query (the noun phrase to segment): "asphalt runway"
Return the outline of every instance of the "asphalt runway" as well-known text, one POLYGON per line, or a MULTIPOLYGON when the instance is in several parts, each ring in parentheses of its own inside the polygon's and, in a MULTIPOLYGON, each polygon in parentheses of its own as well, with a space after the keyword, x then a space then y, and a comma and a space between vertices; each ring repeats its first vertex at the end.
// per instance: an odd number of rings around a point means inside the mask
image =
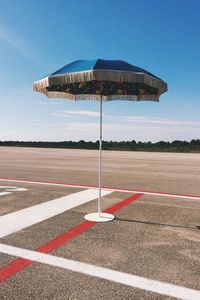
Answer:
POLYGON ((102 209, 115 215, 113 222, 101 223, 88 222, 84 218, 84 214, 96 211, 98 192, 98 151, 30 148, 0 147, 0 247, 1 263, 0 278, 1 282, 0 299, 101 299, 105 298, 110 299, 200 299, 200 154, 187 154, 103 151, 103 192, 102 209))

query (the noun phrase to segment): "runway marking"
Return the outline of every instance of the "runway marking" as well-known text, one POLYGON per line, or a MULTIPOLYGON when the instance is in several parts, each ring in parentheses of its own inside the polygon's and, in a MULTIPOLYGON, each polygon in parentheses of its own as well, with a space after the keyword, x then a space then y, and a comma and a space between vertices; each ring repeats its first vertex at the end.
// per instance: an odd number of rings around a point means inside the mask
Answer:
POLYGON ((24 188, 20 188, 11 186, 0 186, 0 189, 4 189, 5 190, 4 192, 0 192, 0 196, 8 195, 11 194, 16 191, 18 192, 19 191, 25 191, 28 189, 24 188))
MULTIPOLYGON (((1 238, 18 231, 35 224, 50 218, 63 212, 90 201, 98 198, 98 191, 95 189, 86 190, 76 193, 72 194, 59 198, 27 208, 11 213, 4 215, 0 217, 0 238, 1 238)), ((102 190, 102 196, 108 195, 113 191, 102 190)))
POLYGON ((0 186, 0 189, 6 189, 4 190, 13 192, 18 191, 16 192, 20 191, 27 191, 27 189, 25 188, 20 188, 12 186, 0 186))
MULTIPOLYGON (((65 243, 69 242, 72 239, 86 231, 98 223, 94 222, 88 221, 84 221, 84 222, 71 229, 51 240, 45 244, 35 249, 35 251, 43 253, 49 253, 56 249, 65 243)), ((22 258, 20 259, 15 260, 6 266, 2 267, 0 270, 0 282, 5 280, 21 270, 26 267, 32 264, 32 262, 33 261, 22 258)), ((127 205, 138 199, 142 197, 142 195, 140 194, 135 194, 114 205, 110 208, 107 209, 103 212, 111 213, 113 214, 127 205)))
MULTIPOLYGON (((200 200, 200 196, 199 195, 179 194, 163 192, 156 192, 141 190, 137 190, 125 188, 113 188, 104 186, 103 188, 107 190, 113 191, 124 192, 129 193, 127 192, 134 193, 138 193, 150 195, 159 196, 170 197, 187 199, 191 199, 200 200)), ((87 189, 93 188, 91 189, 98 189, 98 187, 96 186, 92 186, 73 184, 69 184, 54 182, 31 181, 27 180, 23 180, 4 178, 0 178, 0 181, 4 181, 15 182, 23 183, 36 184, 45 185, 60 186, 71 187, 87 189)))
POLYGON ((106 268, 96 266, 89 264, 76 261, 47 254, 41 253, 34 251, 24 249, 3 244, 0 244, 0 251, 3 253, 15 256, 20 257, 25 261, 32 261, 45 264, 56 267, 87 275, 98 278, 104 279, 131 287, 141 289, 147 291, 180 299, 189 300, 200 300, 200 291, 172 284, 154 280, 147 278, 131 274, 113 270, 106 268))
POLYGON ((2 196, 12 194, 11 192, 0 192, 0 196, 2 196))

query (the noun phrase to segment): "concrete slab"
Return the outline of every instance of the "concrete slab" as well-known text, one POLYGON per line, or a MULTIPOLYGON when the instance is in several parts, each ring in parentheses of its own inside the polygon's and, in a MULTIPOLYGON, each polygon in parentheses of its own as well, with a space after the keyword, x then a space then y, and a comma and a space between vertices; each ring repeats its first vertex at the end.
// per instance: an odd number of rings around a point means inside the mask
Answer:
MULTIPOLYGON (((114 151, 103 151, 103 182, 105 186, 143 189, 155 191, 175 193, 184 193, 200 195, 200 154, 182 153, 161 153, 114 151)), ((0 177, 6 177, 30 180, 57 181, 69 183, 79 183, 98 186, 98 151, 94 150, 56 149, 4 147, 0 147, 0 177)))
MULTIPOLYGON (((12 234, 0 239, 1 243, 7 244, 32 250, 46 243, 50 240, 60 235, 81 223, 85 221, 84 217, 85 213, 90 212, 96 211, 97 207, 97 201, 95 200, 87 203, 74 208, 58 215, 49 219, 31 226, 12 234)), ((118 193, 116 192, 103 197, 102 204, 102 210, 110 207, 121 200, 130 195, 131 194, 118 193)))
MULTIPOLYGON (((108 224, 97 224, 52 252, 54 256, 62 257, 148 278, 200 290, 200 243, 199 219, 200 200, 145 195, 133 203, 125 207, 116 213, 116 219, 108 224)), ((200 154, 192 154, 148 153, 122 152, 111 152, 105 151, 103 155, 104 165, 104 186, 149 190, 173 193, 200 195, 200 154)), ((101 299, 105 297, 112 299, 172 299, 168 297, 128 287, 102 279, 92 278, 85 275, 38 263, 34 263, 8 279, 3 283, 0 296, 3 299, 91 299, 101 299)), ((50 181, 92 185, 98 185, 98 151, 92 151, 49 149, 36 149, 0 147, 0 177, 7 177, 20 179, 50 181)), ((85 213, 96 211, 96 201, 92 201, 3 238, 1 242, 10 245, 32 250, 81 223, 85 213)), ((42 186, 25 183, 11 184, 29 189, 23 192, 3 195, 0 200, 2 214, 4 214, 83 190, 81 189, 57 186, 42 186)), ((130 195, 118 191, 104 197, 103 209, 109 207, 130 195)), ((0 262, 4 265, 14 260, 13 256, 2 254, 0 262)), ((0 185, 10 185, 10 183, 1 181, 0 185)))

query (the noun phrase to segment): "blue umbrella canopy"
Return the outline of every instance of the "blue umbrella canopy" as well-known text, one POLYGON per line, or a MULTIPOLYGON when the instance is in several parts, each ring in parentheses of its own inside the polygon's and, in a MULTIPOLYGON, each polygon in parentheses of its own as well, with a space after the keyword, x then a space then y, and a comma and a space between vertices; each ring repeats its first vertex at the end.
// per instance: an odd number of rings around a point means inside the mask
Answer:
POLYGON ((34 90, 42 93, 51 98, 64 98, 72 100, 99 100, 101 99, 105 101, 114 100, 134 100, 138 101, 142 100, 159 101, 159 96, 167 90, 167 84, 161 79, 149 72, 139 67, 130 64, 121 60, 109 60, 97 59, 95 60, 78 60, 66 65, 60 69, 44 78, 34 83, 33 88, 34 90))

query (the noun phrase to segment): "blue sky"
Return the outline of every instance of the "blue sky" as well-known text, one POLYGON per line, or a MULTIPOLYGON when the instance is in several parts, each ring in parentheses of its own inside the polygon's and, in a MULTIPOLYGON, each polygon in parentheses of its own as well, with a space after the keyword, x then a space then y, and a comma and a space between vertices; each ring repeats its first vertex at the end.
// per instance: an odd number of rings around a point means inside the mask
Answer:
POLYGON ((0 140, 42 140, 46 141, 77 140, 98 140, 98 114, 99 102, 83 101, 73 102, 60 99, 48 99, 43 95, 32 91, 33 82, 74 60, 99 58, 108 59, 121 59, 148 70, 164 80, 168 83, 169 91, 160 97, 160 103, 148 102, 138 102, 120 101, 106 102, 103 107, 104 140, 126 140, 157 141, 162 140, 171 141, 176 139, 187 140, 200 138, 200 99, 199 95, 200 67, 200 0, 126 0, 122 1, 106 0, 10 0, 0 0, 0 134, 0 140))

